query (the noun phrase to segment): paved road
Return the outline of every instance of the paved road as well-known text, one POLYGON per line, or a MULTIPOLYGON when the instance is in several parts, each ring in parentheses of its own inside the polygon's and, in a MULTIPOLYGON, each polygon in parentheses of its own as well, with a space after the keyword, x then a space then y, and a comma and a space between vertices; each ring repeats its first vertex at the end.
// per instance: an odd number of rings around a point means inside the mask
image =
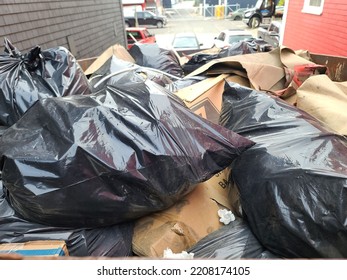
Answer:
POLYGON ((213 39, 224 29, 238 28, 248 30, 252 32, 253 36, 257 37, 257 29, 250 29, 241 21, 232 21, 228 19, 219 19, 206 17, 206 18, 197 15, 184 18, 168 18, 168 24, 163 28, 149 27, 150 32, 156 35, 158 45, 164 48, 169 48, 173 37, 175 33, 182 32, 195 32, 200 42, 203 43, 203 48, 210 48, 213 44, 213 39))

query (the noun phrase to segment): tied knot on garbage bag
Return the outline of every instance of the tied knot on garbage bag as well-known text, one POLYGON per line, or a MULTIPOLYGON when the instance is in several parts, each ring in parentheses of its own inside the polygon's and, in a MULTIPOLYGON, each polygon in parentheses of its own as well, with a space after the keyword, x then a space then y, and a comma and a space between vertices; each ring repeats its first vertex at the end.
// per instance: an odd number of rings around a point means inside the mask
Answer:
POLYGON ((22 54, 6 37, 5 42, 5 52, 0 54, 0 125, 7 127, 12 125, 21 118, 24 113, 39 99, 49 97, 91 94, 91 89, 88 80, 73 55, 65 47, 60 47, 42 50, 40 46, 33 47, 28 53, 22 54))
POLYGON ((41 47, 37 46, 31 49, 28 53, 24 54, 22 54, 6 37, 4 40, 5 50, 5 52, 9 54, 10 57, 17 58, 21 60, 29 71, 34 71, 39 65, 39 63, 41 63, 43 59, 43 57, 41 53, 41 47))
POLYGON ((108 84, 100 91, 92 95, 62 97, 42 99, 35 103, 15 125, 6 130, 0 141, 1 166, 4 185, 8 192, 8 199, 15 210, 22 216, 31 221, 54 226, 84 227, 107 226, 131 220, 169 207, 194 189, 195 185, 210 178, 215 174, 229 166, 240 154, 255 143, 228 129, 204 119, 190 111, 177 97, 152 81, 129 78, 132 83, 118 84, 108 84))

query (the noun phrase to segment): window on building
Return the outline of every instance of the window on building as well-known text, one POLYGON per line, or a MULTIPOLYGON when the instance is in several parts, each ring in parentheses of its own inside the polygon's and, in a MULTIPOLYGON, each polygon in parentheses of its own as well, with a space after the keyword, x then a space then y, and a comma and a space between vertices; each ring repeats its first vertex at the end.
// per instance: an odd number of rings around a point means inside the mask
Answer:
POLYGON ((305 0, 304 2, 304 6, 302 10, 303 13, 308 13, 312 14, 321 15, 323 11, 324 1, 325 0, 305 0))

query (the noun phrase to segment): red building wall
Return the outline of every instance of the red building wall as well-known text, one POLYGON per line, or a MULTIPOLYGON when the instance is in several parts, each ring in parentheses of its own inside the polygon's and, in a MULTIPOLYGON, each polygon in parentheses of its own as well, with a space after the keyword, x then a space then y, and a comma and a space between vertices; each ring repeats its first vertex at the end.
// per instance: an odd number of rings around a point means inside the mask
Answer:
POLYGON ((347 0, 325 0, 323 11, 322 15, 315 15, 301 12, 304 5, 304 0, 289 0, 288 5, 287 19, 285 25, 285 30, 283 38, 283 45, 296 50, 302 49, 315 53, 340 56, 347 56, 347 0))

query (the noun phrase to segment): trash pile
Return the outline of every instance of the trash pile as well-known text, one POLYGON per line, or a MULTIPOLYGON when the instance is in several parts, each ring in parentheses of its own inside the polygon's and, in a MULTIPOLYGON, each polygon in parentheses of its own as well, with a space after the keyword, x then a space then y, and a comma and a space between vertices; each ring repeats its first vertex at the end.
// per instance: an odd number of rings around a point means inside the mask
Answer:
POLYGON ((187 59, 153 44, 135 44, 130 53, 120 45, 111 47, 83 70, 79 62, 63 47, 42 51, 38 45, 24 55, 5 38, 5 52, 0 55, 0 119, 1 123, 0 154, 1 181, 0 190, 0 253, 15 253, 19 245, 35 241, 63 241, 66 245, 65 255, 83 257, 207 258, 216 259, 347 258, 347 147, 344 104, 347 96, 347 82, 332 79, 341 68, 315 63, 308 52, 296 52, 284 47, 273 49, 239 46, 234 49, 198 53, 187 59))

